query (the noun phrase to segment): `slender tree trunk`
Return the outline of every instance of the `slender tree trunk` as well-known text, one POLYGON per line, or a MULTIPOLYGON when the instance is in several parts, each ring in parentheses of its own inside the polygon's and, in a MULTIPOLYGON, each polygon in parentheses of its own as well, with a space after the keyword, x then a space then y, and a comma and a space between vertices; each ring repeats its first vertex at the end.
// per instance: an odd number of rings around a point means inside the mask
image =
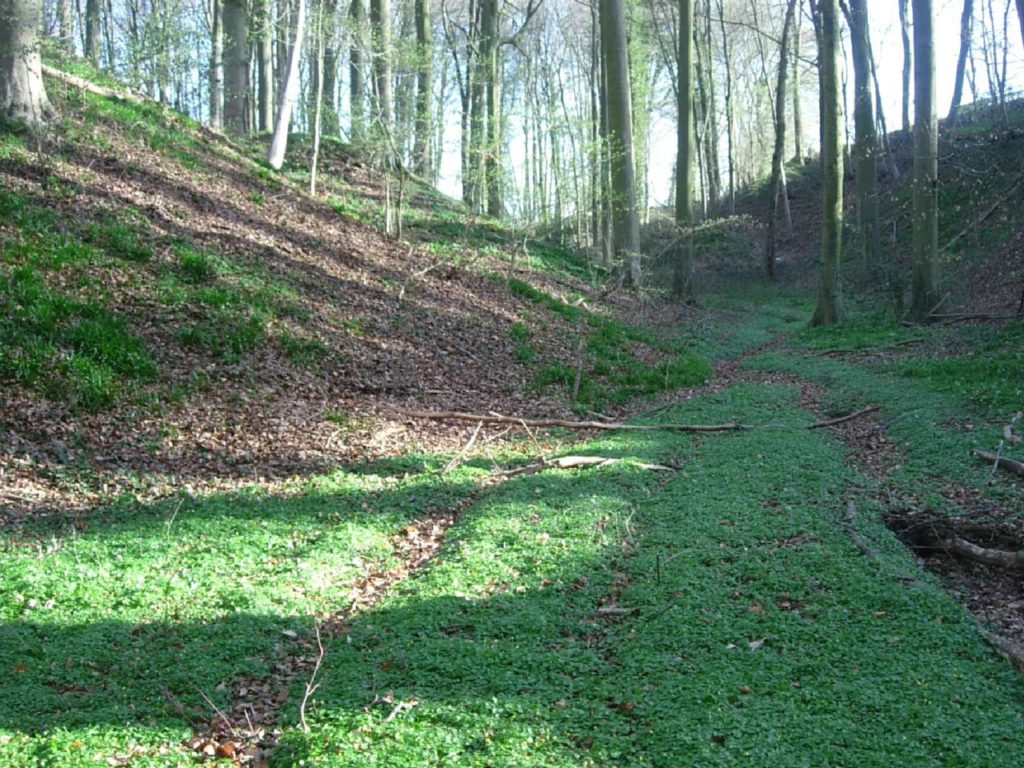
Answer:
POLYGON ((819 0, 820 41, 819 70, 821 113, 823 186, 821 269, 818 303, 812 321, 812 325, 830 325, 841 321, 843 315, 842 308, 839 270, 841 250, 843 159, 840 143, 842 124, 839 93, 839 18, 838 0, 819 0))
POLYGON ((350 62, 349 90, 350 98, 350 136, 353 142, 360 143, 365 137, 365 72, 364 55, 365 51, 366 13, 365 0, 351 0, 349 16, 351 25, 349 58, 350 62))
POLYGON ((225 85, 224 92, 224 112, 223 116, 225 128, 234 135, 244 135, 247 131, 247 121, 249 92, 250 50, 248 39, 248 15, 245 0, 223 0, 224 58, 225 85))
POLYGON ((956 126, 959 109, 961 103, 965 76, 966 64, 971 45, 971 32, 973 16, 973 0, 964 0, 964 6, 961 18, 960 34, 961 38, 952 99, 947 119, 950 127, 956 126))
POLYGON ((802 129, 801 89, 800 80, 800 55, 802 39, 802 19, 803 15, 798 8, 795 17, 795 23, 793 41, 793 117, 794 139, 794 152, 793 161, 799 165, 803 165, 804 159, 802 129))
POLYGON ((271 0, 256 0, 254 7, 256 14, 254 24, 256 39, 256 66, 258 85, 258 95, 257 124, 259 132, 269 132, 273 126, 273 26, 270 21, 271 0))
POLYGON ((415 138, 413 154, 415 167, 418 174, 427 179, 431 179, 433 163, 431 150, 433 129, 432 110, 433 74, 433 34, 430 17, 430 0, 415 0, 415 18, 417 45, 417 81, 415 138))
MULTIPOLYGON (((693 30, 694 16, 693 0, 679 0, 678 44, 677 55, 677 140, 675 222, 678 227, 688 229, 693 225, 693 182, 694 76, 693 30)), ((673 291, 676 296, 685 300, 691 299, 693 292, 693 253, 692 238, 688 236, 682 239, 676 255, 673 277, 673 291)))
POLYGON ((210 79, 210 125, 218 129, 223 128, 224 118, 224 9, 222 0, 210 0, 212 41, 211 46, 210 79))
POLYGON ((1022 42, 1024 42, 1024 0, 1016 0, 1016 8, 1021 32, 1022 42))
POLYGON ((775 137, 772 160, 771 180, 766 228, 765 259, 766 275, 769 281, 775 282, 776 243, 775 238, 775 224, 778 198, 784 170, 783 166, 785 149, 785 106, 787 95, 787 75, 789 67, 789 38, 793 20, 796 0, 788 0, 782 32, 779 54, 779 63, 775 94, 775 137))
POLYGON ((849 4, 855 87, 854 117, 855 131, 855 143, 854 148, 857 198, 858 229, 863 265, 870 274, 877 270, 880 242, 877 170, 878 142, 874 112, 871 76, 871 49, 867 0, 850 0, 849 4))
POLYGON ((58 39, 61 49, 66 53, 73 52, 73 31, 74 25, 72 0, 58 0, 57 5, 58 39))
POLYGON ((914 73, 915 101, 913 198, 913 272, 909 320, 925 322, 938 303, 937 229, 938 219, 937 197, 938 193, 937 140, 938 133, 934 107, 935 84, 934 79, 934 54, 933 13, 931 0, 913 0, 914 73))
POLYGON ((42 0, 0 0, 0 114, 4 119, 33 128, 38 128, 55 116, 44 87, 39 47, 39 33, 42 22, 42 0))
POLYGON ((734 100, 729 43, 728 35, 726 31, 723 4, 722 0, 718 0, 718 12, 722 39, 724 62, 726 91, 725 95, 726 103, 725 107, 727 128, 727 157, 729 188, 729 208, 730 214, 735 214, 736 191, 734 135, 734 100))
POLYGON ((277 117, 268 155, 268 163, 276 170, 280 169, 283 163, 287 147, 291 117, 292 104, 299 92, 299 70, 304 32, 306 9, 305 0, 297 0, 295 24, 295 35, 291 46, 285 74, 285 83, 278 108, 277 117))
MULTIPOLYGON (((324 8, 317 9, 314 37, 317 47, 313 63, 315 87, 312 126, 312 149, 310 163, 310 194, 315 197, 317 190, 317 179, 321 137, 324 94, 325 32, 324 8)), ((330 23, 333 25, 333 17, 330 23)))
POLYGON ((500 218, 504 213, 503 182, 500 158, 501 145, 501 104, 498 56, 500 11, 497 0, 483 0, 482 7, 480 44, 481 50, 481 62, 484 73, 486 108, 486 126, 484 136, 484 194, 489 215, 500 218))
POLYGON ((626 19, 622 0, 601 0, 599 5, 603 55, 607 78, 606 98, 608 119, 608 140, 611 166, 612 188, 611 198, 615 253, 625 261, 627 280, 630 285, 640 287, 640 256, 639 219, 636 205, 632 131, 632 112, 626 32, 626 19))
POLYGON ((912 68, 912 50, 910 34, 910 23, 908 11, 908 0, 898 0, 898 8, 900 21, 903 56, 902 81, 902 130, 909 135, 911 128, 909 113, 911 76, 912 68))
POLYGON ((339 56, 338 27, 338 0, 324 0, 322 11, 323 15, 321 36, 323 37, 322 88, 321 98, 325 101, 321 108, 321 130, 323 134, 336 139, 340 132, 337 101, 339 56))
POLYGON ((371 25, 374 80, 374 121, 380 133, 385 136, 393 129, 392 78, 392 28, 390 12, 390 0, 370 0, 370 21, 371 25))

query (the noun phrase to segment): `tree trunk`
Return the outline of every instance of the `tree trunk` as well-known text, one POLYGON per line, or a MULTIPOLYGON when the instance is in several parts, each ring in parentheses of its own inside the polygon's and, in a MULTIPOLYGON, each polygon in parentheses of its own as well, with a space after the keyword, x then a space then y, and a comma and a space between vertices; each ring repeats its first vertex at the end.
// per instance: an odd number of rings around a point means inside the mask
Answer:
POLYGON ((818 4, 820 31, 819 77, 820 85, 823 181, 823 203, 820 287, 817 306, 812 321, 812 325, 829 325, 842 321, 842 313, 839 267, 841 249, 843 158, 840 143, 842 127, 842 112, 840 108, 838 63, 839 35, 838 0, 821 0, 818 4))
POLYGON ((260 132, 269 132, 273 126, 273 28, 270 22, 271 0, 258 0, 254 5, 255 14, 254 25, 256 40, 256 68, 258 84, 257 107, 257 127, 260 132))
POLYGON ((426 179, 431 180, 433 163, 431 150, 433 129, 432 110, 433 70, 433 35, 430 17, 430 0, 415 0, 415 18, 417 45, 417 81, 415 138, 413 153, 414 166, 418 174, 426 179))
POLYGON ((86 0, 85 13, 85 39, 84 52, 85 56, 94 67, 99 67, 101 38, 101 11, 100 0, 86 0))
POLYGON ((323 17, 321 23, 321 35, 323 39, 322 86, 320 98, 325 102, 320 106, 321 116, 321 129, 323 134, 336 139, 340 132, 337 103, 339 54, 338 49, 337 16, 338 0, 325 0, 323 4, 323 17))
POLYGON ((57 4, 58 38, 61 49, 66 53, 73 53, 74 47, 73 31, 74 27, 73 11, 72 0, 58 0, 57 4))
POLYGON ((793 42, 793 117, 794 139, 794 152, 793 161, 799 165, 803 165, 802 121, 800 73, 800 60, 802 25, 803 14, 798 11, 795 15, 795 24, 793 42))
MULTIPOLYGON (((679 19, 677 65, 677 143, 675 221, 677 227, 689 229, 693 222, 693 149, 694 110, 693 79, 694 74, 693 45, 693 33, 694 13, 693 0, 679 0, 679 19)), ((673 278, 673 291, 676 296, 685 300, 691 299, 693 292, 693 246, 691 237, 686 237, 681 240, 676 257, 673 278)))
POLYGON ((785 147, 785 106, 787 95, 786 85, 789 66, 789 39, 796 4, 796 0, 788 0, 779 51, 779 62, 775 96, 775 137, 772 160, 772 165, 768 212, 766 226, 765 264, 768 281, 775 282, 775 225, 778 197, 783 176, 783 167, 785 147))
POLYGON ((1020 28, 1021 30, 1022 42, 1024 42, 1024 0, 1016 0, 1016 7, 1020 28))
POLYGON ((349 56, 350 64, 349 92, 350 96, 350 135, 352 142, 360 143, 365 137, 365 80, 364 65, 366 14, 365 0, 351 0, 349 16, 351 27, 349 56))
POLYGON ((223 128, 224 118, 224 34, 223 30, 224 12, 222 0, 210 0, 211 24, 212 41, 209 80, 209 97, 210 125, 218 129, 223 128))
POLYGON ((501 103, 498 58, 500 9, 497 0, 482 0, 481 9, 480 54, 479 62, 485 87, 486 119, 482 140, 484 149, 483 158, 483 169, 484 187, 481 198, 486 201, 487 211, 491 216, 500 217, 504 208, 500 157, 501 119, 501 103))
MULTIPOLYGON (((954 90, 947 120, 949 127, 955 126, 962 98, 966 64, 971 45, 971 32, 973 16, 973 0, 964 0, 964 6, 961 18, 960 34, 961 38, 954 85, 954 90)), ((1023 0, 1018 0, 1018 5, 1023 0)))
POLYGON ((727 130, 727 157, 729 188, 729 208, 730 214, 735 214, 736 183, 735 174, 734 125, 734 101, 729 44, 725 24, 723 4, 722 0, 718 0, 718 12, 722 39, 725 75, 725 103, 727 130))
MULTIPOLYGON (((315 196, 317 192, 317 180, 320 149, 324 96, 325 24, 324 11, 327 9, 321 8, 316 15, 314 37, 317 47, 312 66, 315 85, 313 98, 312 135, 312 149, 310 161, 309 182, 310 195, 315 196)), ((333 26, 333 17, 330 22, 333 26)))
POLYGON ((877 172, 878 142, 874 111, 871 75, 871 49, 867 0, 850 0, 849 4, 855 85, 854 119, 855 129, 854 156, 855 160, 858 226, 863 265, 870 274, 877 270, 880 242, 877 172))
POLYGON ((914 74, 915 102, 913 192, 913 269, 911 303, 908 316, 911 321, 925 322, 938 303, 937 234, 938 211, 937 206, 938 179, 937 172, 937 126, 934 107, 934 46, 932 4, 930 0, 913 0, 914 74))
POLYGON ((305 22, 305 0, 297 0, 294 39, 292 43, 285 73, 284 86, 281 96, 273 135, 268 153, 268 162, 274 170, 279 170, 283 164, 288 142, 292 104, 298 94, 299 86, 299 70, 305 22))
POLYGON ((902 47, 903 53, 902 84, 902 130, 909 135, 911 128, 909 113, 912 62, 912 51, 910 33, 910 22, 908 12, 908 0, 898 0, 898 9, 900 21, 902 47))
MULTIPOLYGON (((383 137, 388 135, 393 125, 392 86, 392 29, 389 0, 370 0, 370 16, 374 80, 374 123, 383 137)), ((390 156, 390 148, 385 152, 390 156)))
POLYGON ((608 143, 611 167, 611 199, 614 253, 624 259, 628 284, 639 288, 640 278, 640 265, 639 220, 636 206, 632 132, 632 113, 626 33, 626 20, 622 0, 600 0, 599 7, 603 55, 607 78, 606 99, 608 119, 608 143))
POLYGON ((42 0, 0 0, 0 114, 4 119, 33 128, 38 128, 55 116, 44 87, 39 47, 39 33, 42 21, 42 0))
POLYGON ((248 14, 245 0, 223 0, 224 58, 225 85, 224 92, 224 125, 229 132, 238 136, 244 135, 247 131, 250 49, 248 41, 248 14))

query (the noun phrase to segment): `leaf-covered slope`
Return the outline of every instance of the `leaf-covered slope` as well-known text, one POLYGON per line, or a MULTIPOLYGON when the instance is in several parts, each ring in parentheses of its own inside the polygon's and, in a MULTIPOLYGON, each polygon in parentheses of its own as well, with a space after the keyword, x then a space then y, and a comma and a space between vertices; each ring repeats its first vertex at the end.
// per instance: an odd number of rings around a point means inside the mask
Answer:
POLYGON ((380 209, 380 182, 333 144, 325 149, 322 195, 314 199, 299 187, 306 153, 293 152, 293 167, 277 175, 255 160, 259 148, 244 148, 156 104, 117 99, 51 81, 49 87, 64 120, 42 138, 0 133, 0 379, 0 451, 6 467, 4 506, 16 510, 54 503, 93 502, 114 492, 159 493, 171 484, 224 485, 314 470, 342 461, 423 446, 456 446, 465 437, 439 427, 412 424, 390 415, 393 405, 558 415, 570 409, 565 371, 580 371, 584 386, 577 408, 605 408, 633 395, 702 378, 710 371, 700 360, 569 302, 586 296, 585 269, 560 249, 517 244, 497 225, 469 220, 455 205, 423 190, 414 190, 406 242, 385 237, 373 226, 380 209), (608 334, 614 335, 617 369, 640 373, 617 378, 593 365, 608 334), (580 349, 576 338, 592 335, 600 342, 580 349))

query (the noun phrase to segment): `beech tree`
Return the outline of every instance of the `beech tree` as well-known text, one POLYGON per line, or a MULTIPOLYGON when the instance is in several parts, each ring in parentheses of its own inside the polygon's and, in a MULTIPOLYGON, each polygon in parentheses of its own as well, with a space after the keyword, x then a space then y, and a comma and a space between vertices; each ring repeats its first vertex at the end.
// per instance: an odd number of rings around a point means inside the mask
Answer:
POLYGON ((954 90, 947 120, 951 126, 956 124, 962 97, 967 58, 971 47, 971 40, 973 13, 973 0, 964 0, 964 5, 961 17, 960 36, 960 46, 954 83, 954 90))
POLYGON ((854 120, 855 133, 854 152, 857 204, 858 237, 863 265, 870 273, 877 269, 880 244, 877 169, 878 147, 871 78, 871 49, 867 0, 849 0, 849 21, 855 81, 854 120))
POLYGON ((901 123, 904 133, 910 134, 911 127, 909 113, 912 60, 912 49, 910 35, 910 27, 908 7, 909 0, 897 0, 901 33, 901 41, 903 53, 901 115, 902 119, 901 123))
POLYGON ((819 56, 819 81, 821 121, 821 158, 823 174, 821 266, 818 302, 812 321, 812 325, 830 325, 841 321, 843 316, 841 298, 839 269, 841 252, 843 160, 840 142, 842 131, 842 113, 839 95, 839 15, 838 0, 811 0, 816 9, 816 21, 819 28, 820 47, 819 56))
MULTIPOLYGON (((681 228, 690 228, 693 222, 693 136, 694 122, 693 118, 694 96, 693 92, 694 64, 693 58, 694 38, 693 32, 694 16, 693 0, 679 0, 678 61, 677 92, 677 141, 675 219, 676 225, 681 228)), ((692 292, 693 252, 691 239, 687 236, 678 249, 673 279, 673 292, 680 297, 688 300, 692 292)))
POLYGON ((933 12, 931 0, 913 0, 914 80, 914 98, 915 116, 914 127, 913 206, 913 269, 911 299, 908 319, 923 323, 936 308, 938 302, 937 235, 938 205, 937 124, 934 107, 934 57, 933 12))
POLYGON ((42 19, 42 0, 0 0, 0 113, 5 119, 33 128, 39 128, 54 115, 44 87, 42 76, 38 37, 42 19))
POLYGON ((632 109, 626 34, 626 19, 622 0, 600 0, 599 10, 601 31, 602 55, 606 77, 604 95, 608 124, 608 149, 612 181, 610 195, 613 229, 614 253, 625 261, 627 283, 638 287, 640 282, 640 249, 639 218, 636 204, 632 130, 632 109))
MULTIPOLYGON (((780 45, 779 61, 775 97, 775 138, 772 161, 766 232, 765 260, 767 277, 771 281, 775 281, 775 252, 776 248, 775 235, 775 224, 777 209, 777 202, 783 178, 783 167, 785 147, 785 112, 787 75, 789 67, 789 38, 795 10, 796 0, 788 0, 780 45)), ((780 191, 785 195, 785 190, 780 191)))
POLYGON ((225 129, 236 135, 242 135, 247 132, 248 126, 250 51, 248 36, 249 19, 246 0, 223 0, 224 52, 224 100, 223 115, 225 129))
POLYGON ((275 125, 268 153, 268 163, 276 170, 282 167, 287 147, 293 102, 298 95, 299 89, 299 70, 304 34, 306 6, 305 0, 297 0, 295 27, 295 33, 285 71, 284 84, 279 101, 275 125))

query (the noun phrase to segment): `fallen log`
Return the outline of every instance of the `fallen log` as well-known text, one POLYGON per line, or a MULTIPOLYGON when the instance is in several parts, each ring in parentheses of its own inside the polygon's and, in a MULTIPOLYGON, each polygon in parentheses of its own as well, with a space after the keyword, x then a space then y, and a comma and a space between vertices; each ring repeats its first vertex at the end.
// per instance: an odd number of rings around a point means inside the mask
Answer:
POLYGON ((815 429, 838 425, 855 419, 876 411, 880 410, 881 406, 877 405, 871 405, 843 416, 831 419, 816 422, 806 427, 808 429, 815 429))
POLYGON ((967 559, 984 564, 993 565, 1016 570, 1024 570, 1024 550, 1011 551, 985 548, 957 536, 953 536, 945 542, 945 547, 951 552, 967 559))
POLYGON ((538 428, 557 427, 578 430, 615 430, 638 431, 658 431, 662 430, 690 432, 717 432, 747 430, 751 426, 735 423, 729 423, 710 425, 700 425, 671 423, 650 425, 639 425, 617 422, 577 421, 561 419, 533 419, 495 414, 476 414, 453 411, 443 411, 439 412, 400 408, 394 408, 396 413, 404 417, 435 420, 469 421, 488 424, 507 424, 538 428))
POLYGON ((101 86, 84 79, 45 64, 42 64, 42 73, 51 78, 59 80, 80 89, 94 94, 111 98, 115 98, 138 104, 145 103, 149 100, 140 95, 101 86))
POLYGON ((1012 473, 1024 477, 1024 463, 1007 457, 975 449, 971 451, 971 455, 1012 473))

